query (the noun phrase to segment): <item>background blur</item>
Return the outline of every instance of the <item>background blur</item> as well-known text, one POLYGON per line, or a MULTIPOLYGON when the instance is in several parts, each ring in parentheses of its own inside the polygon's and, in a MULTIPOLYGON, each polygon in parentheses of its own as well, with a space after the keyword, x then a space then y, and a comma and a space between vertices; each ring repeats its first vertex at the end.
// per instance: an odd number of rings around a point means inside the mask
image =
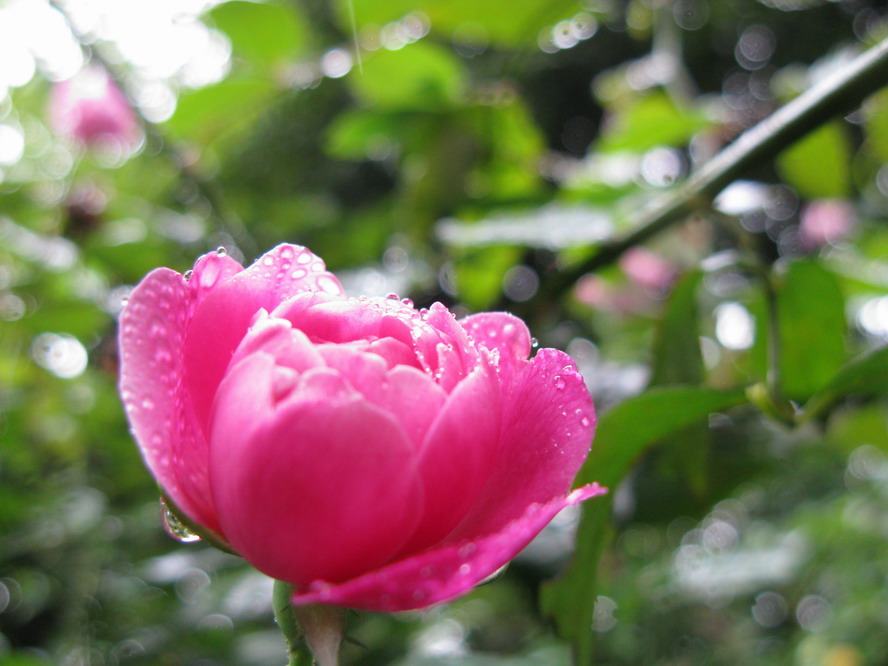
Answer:
POLYGON ((886 7, 875 0, 630 0, 412 1, 0 0, 0 664, 282 664, 285 648, 270 611, 271 582, 237 560, 200 543, 178 544, 161 527, 157 490, 130 437, 116 393, 116 316, 129 289, 155 266, 189 269, 197 256, 221 246, 245 263, 281 241, 305 244, 325 259, 353 295, 397 293, 423 306, 439 299, 460 312, 507 308, 526 318, 540 345, 566 348, 584 371, 602 416, 595 450, 582 477, 611 485, 612 495, 583 509, 578 557, 561 584, 539 586, 566 567, 580 513, 566 512, 494 583, 449 606, 395 616, 355 613, 343 659, 349 664, 569 664, 572 646, 603 664, 788 664, 854 666, 888 661, 888 165, 888 93, 883 92, 748 173, 685 220, 567 285, 557 276, 595 253, 597 244, 633 228, 643 203, 664 195, 733 138, 888 34, 886 7))

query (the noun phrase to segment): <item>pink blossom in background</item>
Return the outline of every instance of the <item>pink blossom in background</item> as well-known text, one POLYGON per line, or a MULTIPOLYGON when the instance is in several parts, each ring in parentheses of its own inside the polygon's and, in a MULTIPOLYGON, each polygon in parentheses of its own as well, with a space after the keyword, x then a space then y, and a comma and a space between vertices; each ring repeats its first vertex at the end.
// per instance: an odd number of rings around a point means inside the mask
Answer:
POLYGON ((68 137, 86 146, 114 150, 127 155, 137 148, 143 137, 137 117, 126 98, 104 69, 89 65, 72 78, 55 84, 50 98, 50 119, 54 129, 59 135, 68 137))
POLYGON ((296 585, 295 604, 322 603, 387 612, 418 608, 464 594, 515 556, 562 508, 605 492, 595 484, 571 491, 572 481, 588 453, 596 415, 586 385, 569 356, 555 349, 541 349, 531 359, 531 337, 523 321, 506 313, 482 313, 458 320, 440 303, 424 311, 396 298, 349 298, 321 260, 303 247, 281 244, 246 269, 225 254, 208 253, 184 276, 164 267, 153 271, 134 289, 120 319, 121 394, 133 432, 147 464, 165 493, 200 530, 217 538, 269 576, 296 585))
POLYGON ((814 249, 828 245, 836 244, 845 238, 852 230, 856 222, 856 216, 853 206, 847 201, 835 199, 823 199, 810 202, 802 209, 799 231, 799 237, 804 247, 808 249, 814 249))
POLYGON ((640 247, 633 247, 628 250, 620 257, 619 264, 624 273, 630 281, 644 288, 656 291, 666 290, 672 283, 678 273, 671 263, 662 257, 650 251, 640 247))

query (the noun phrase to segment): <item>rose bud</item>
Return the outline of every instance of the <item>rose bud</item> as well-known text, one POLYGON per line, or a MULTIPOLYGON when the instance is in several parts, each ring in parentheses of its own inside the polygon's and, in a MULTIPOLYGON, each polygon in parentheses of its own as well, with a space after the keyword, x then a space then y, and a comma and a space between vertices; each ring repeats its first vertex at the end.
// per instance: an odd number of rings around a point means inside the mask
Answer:
POLYGON ((89 65, 72 78, 55 84, 52 90, 49 109, 50 121, 55 132, 89 148, 96 148, 126 156, 130 155, 139 145, 142 139, 142 132, 135 113, 122 92, 103 68, 89 65))
POLYGON ((571 491, 571 483, 589 451, 595 423, 593 403, 572 359, 558 350, 541 348, 530 360, 531 338, 522 320, 505 313, 482 313, 458 320, 440 303, 422 311, 394 298, 348 298, 321 260, 305 248, 281 244, 246 269, 222 252, 203 255, 185 276, 163 267, 153 271, 134 289, 120 319, 121 393, 132 430, 146 462, 167 497, 197 530, 221 542, 267 575, 295 586, 294 604, 322 603, 369 610, 396 611, 422 607, 463 594, 513 558, 563 508, 604 492, 595 484, 571 491))

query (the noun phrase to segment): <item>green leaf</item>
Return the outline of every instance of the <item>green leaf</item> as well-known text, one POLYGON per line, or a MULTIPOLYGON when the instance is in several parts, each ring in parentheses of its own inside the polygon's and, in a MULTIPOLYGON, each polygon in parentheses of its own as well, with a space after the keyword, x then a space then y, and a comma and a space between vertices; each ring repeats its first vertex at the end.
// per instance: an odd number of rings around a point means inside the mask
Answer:
POLYGON ((609 123, 605 128, 597 145, 598 151, 605 152, 625 151, 642 152, 658 146, 678 146, 686 144, 694 134, 707 126, 709 122, 706 116, 700 111, 679 106, 666 93, 656 92, 635 100, 626 107, 612 110, 612 115, 609 123))
POLYGON ((584 503, 573 560, 568 569, 559 579, 543 586, 541 603, 544 611, 555 619, 560 634, 572 642, 577 664, 591 663, 592 645, 591 627, 595 604, 598 561, 612 534, 610 515, 615 491, 638 457, 661 439, 704 418, 711 413, 741 404, 746 400, 743 391, 724 392, 711 389, 682 387, 653 389, 620 404, 604 415, 599 422, 593 449, 577 478, 578 485, 597 481, 611 490, 608 496, 584 503))
POLYGON ((864 121, 868 142, 874 154, 883 161, 888 161, 888 90, 882 90, 871 97, 865 104, 863 108, 864 114, 864 121))
POLYGON ((297 7, 294 3, 282 4, 267 2, 251 2, 240 0, 234 0, 219 5, 208 13, 218 29, 227 34, 232 43, 233 53, 256 64, 265 65, 292 59, 305 50, 310 32, 304 19, 297 11, 297 7))
POLYGON ((704 374, 702 357, 699 340, 696 297, 697 288, 703 276, 701 271, 695 270, 684 275, 674 287, 656 329, 653 350, 651 386, 659 386, 673 384, 697 384, 701 382, 704 374))
POLYGON ((228 80, 180 96, 175 113, 165 124, 174 137, 207 145, 234 125, 247 121, 263 108, 276 90, 268 80, 247 79, 243 80, 228 80))
MULTIPOLYGON (((696 270, 684 275, 674 287, 656 329, 653 348, 651 387, 680 384, 694 385, 703 382, 704 368, 699 340, 698 315, 696 296, 703 272, 696 270)), ((706 491, 710 441, 707 424, 699 422, 678 430, 666 438, 663 444, 673 462, 687 480, 695 495, 702 496, 706 491)))
POLYGON ((804 197, 809 199, 822 198, 839 198, 847 196, 850 192, 850 169, 851 151, 849 138, 842 124, 835 122, 825 125, 810 133, 781 153, 777 160, 777 166, 783 178, 804 197))
POLYGON ((838 400, 848 395, 888 395, 888 347, 882 347, 848 363, 817 393, 809 400, 804 409, 805 419, 813 418, 827 409, 838 400))
POLYGON ((498 246, 469 252, 455 262, 456 268, 456 284, 461 301, 473 310, 482 310, 488 307, 498 299, 502 293, 504 277, 507 271, 520 260, 520 252, 519 248, 498 246))
POLYGON ((359 97, 365 104, 384 110, 407 109, 425 111, 438 111, 451 107, 462 99, 464 84, 464 73, 459 62, 451 51, 428 42, 419 42, 395 51, 380 50, 365 58, 362 70, 354 69, 347 79, 359 97))
POLYGON ((327 153, 336 158, 354 160, 363 160, 371 157, 376 150, 393 143, 399 132, 398 118, 393 115, 364 110, 349 110, 337 116, 328 129, 326 147, 327 153))
POLYGON ((777 304, 780 339, 779 363, 783 396, 793 400, 804 400, 823 388, 842 367, 846 359, 844 299, 837 278, 815 260, 793 262, 777 289, 777 304))
POLYGON ((335 4, 340 26, 349 33, 352 29, 352 8, 358 29, 371 23, 379 26, 395 21, 412 12, 417 12, 427 16, 433 32, 449 39, 483 43, 487 42, 510 48, 535 46, 541 29, 586 10, 585 4, 574 0, 526 0, 510 4, 506 10, 500 3, 471 0, 421 0, 417 1, 395 0, 380 2, 373 0, 336 0, 335 4))

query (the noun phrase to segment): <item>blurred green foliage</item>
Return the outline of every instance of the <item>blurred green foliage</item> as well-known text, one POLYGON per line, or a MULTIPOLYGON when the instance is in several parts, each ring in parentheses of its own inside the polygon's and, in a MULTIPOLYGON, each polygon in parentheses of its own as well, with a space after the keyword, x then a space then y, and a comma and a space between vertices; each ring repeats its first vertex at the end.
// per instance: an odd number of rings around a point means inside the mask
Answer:
MULTIPOLYGON (((888 18, 881 3, 864 0, 611 0, 519 2, 322 0, 234 1, 206 5, 198 25, 225 46, 225 71, 194 83, 178 71, 152 79, 109 30, 87 29, 75 3, 57 3, 78 28, 84 55, 107 65, 147 118, 144 143, 129 159, 76 145, 52 132, 46 109, 55 75, 38 57, 36 71, 0 97, 0 664, 278 664, 285 648, 272 620, 270 582, 235 558, 201 544, 176 544, 161 529, 156 487, 141 464, 116 395, 116 315, 129 288, 155 266, 187 270, 197 255, 222 245, 246 262, 283 240, 308 245, 339 273, 351 293, 410 295, 420 307, 440 299, 461 312, 500 307, 523 315, 542 345, 563 347, 579 362, 601 415, 595 446, 577 482, 600 481, 612 492, 556 522, 499 580, 448 606, 397 616, 353 614, 343 662, 357 664, 790 664, 840 666, 884 663, 888 657, 888 379, 888 93, 877 91, 848 116, 832 120, 752 169, 714 201, 695 201, 696 213, 655 236, 632 261, 629 252, 554 294, 555 277, 634 225, 643 206, 668 193, 739 134, 888 34, 888 18), (148 94, 161 83, 177 101, 166 109, 148 94)), ((157 36, 156 54, 172 48, 157 36)))

